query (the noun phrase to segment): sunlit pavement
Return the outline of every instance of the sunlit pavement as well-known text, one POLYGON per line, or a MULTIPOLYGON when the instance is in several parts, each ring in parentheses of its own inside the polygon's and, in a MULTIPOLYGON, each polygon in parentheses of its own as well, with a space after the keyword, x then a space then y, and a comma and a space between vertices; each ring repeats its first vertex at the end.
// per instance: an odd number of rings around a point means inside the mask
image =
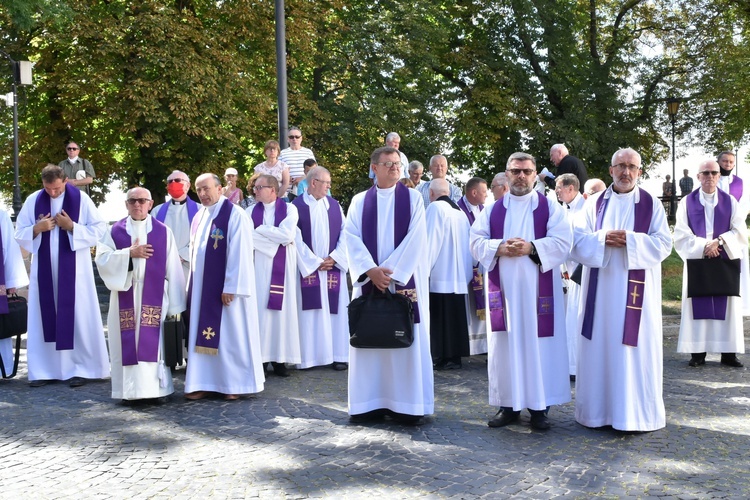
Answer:
MULTIPOLYGON (((590 430, 574 422, 574 403, 551 408, 552 429, 545 432, 532 431, 525 411, 519 424, 493 430, 485 424, 496 410, 488 406, 485 356, 464 359, 464 369, 436 373, 436 412, 422 425, 414 428, 388 422, 366 425, 349 424, 346 411, 346 373, 324 368, 293 372, 286 380, 269 374, 264 392, 231 403, 217 398, 188 403, 182 396, 184 370, 175 372, 175 393, 165 405, 122 406, 109 398, 109 381, 97 381, 73 390, 65 382, 30 389, 23 360, 18 378, 0 382, 0 498, 145 498, 149 497, 290 498, 325 497, 369 498, 375 495, 390 498, 418 497, 497 498, 516 496, 535 498, 600 496, 611 497, 750 498, 750 378, 747 368, 735 369, 719 365, 719 355, 709 355, 705 367, 688 368, 688 356, 675 354, 679 318, 671 317, 664 321, 664 394, 667 411, 667 428, 651 433, 621 433, 608 429, 590 430)), ((750 355, 739 357, 750 366, 750 355)))

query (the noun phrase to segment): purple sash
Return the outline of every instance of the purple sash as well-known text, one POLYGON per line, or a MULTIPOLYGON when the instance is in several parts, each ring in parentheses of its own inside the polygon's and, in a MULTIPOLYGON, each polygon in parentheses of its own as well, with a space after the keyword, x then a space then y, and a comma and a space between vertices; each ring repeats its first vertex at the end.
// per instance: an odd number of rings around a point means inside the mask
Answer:
MULTIPOLYGON (((625 320, 622 344, 637 347, 640 324, 645 287, 645 269, 628 271, 628 284, 625 320)), ((589 278, 584 317, 581 334, 590 341, 592 337, 599 268, 591 268, 589 278)), ((640 192, 640 198, 634 209, 634 232, 648 233, 653 213, 653 201, 651 195, 642 189, 638 188, 640 192)), ((606 191, 596 201, 597 216, 595 231, 601 230, 604 216, 609 200, 608 194, 612 195, 611 191, 606 191)))
MULTIPOLYGON (((693 320, 708 319, 725 320, 728 301, 727 296, 709 296, 705 297, 692 297, 693 320)), ((695 235, 702 238, 706 238, 705 207, 699 202, 700 190, 696 190, 687 196, 686 204, 688 224, 695 235)), ((731 199, 730 195, 720 190, 716 190, 717 196, 717 204, 714 210, 713 233, 719 235, 731 230, 731 199)), ((729 258, 722 248, 720 258, 729 258)))
POLYGON ((4 251, 2 243, 2 233, 0 230, 0 314, 8 314, 9 310, 8 305, 6 284, 5 271, 5 262, 4 251))
MULTIPOLYGON (((300 275, 302 306, 303 310, 322 309, 320 286, 319 271, 315 270, 310 276, 304 277, 300 275)), ((329 205, 328 214, 329 236, 329 254, 335 250, 340 236, 342 219, 340 206, 336 200, 328 196, 329 205)), ((314 253, 312 241, 312 231, 309 206, 304 200, 304 195, 295 198, 292 202, 297 208, 299 214, 298 225, 304 242, 314 253)), ((340 269, 334 266, 328 273, 327 283, 329 310, 331 314, 338 314, 338 299, 341 283, 341 274, 340 269)))
MULTIPOLYGON (((188 224, 190 225, 196 214, 200 208, 197 203, 188 197, 185 202, 187 206, 188 224)), ((164 223, 168 212, 169 206, 173 204, 171 200, 162 205, 155 218, 160 222, 164 223)))
MULTIPOLYGON (((373 186, 366 193, 363 207, 362 222, 362 236, 363 242, 374 260, 379 266, 378 253, 378 220, 377 197, 377 187, 373 186)), ((394 248, 398 247, 406 236, 411 218, 411 212, 409 188, 398 182, 395 187, 394 198, 394 248)), ((420 318, 417 294, 413 275, 405 286, 396 285, 396 291, 411 299, 414 313, 414 323, 420 323, 420 318)), ((363 294, 373 293, 373 283, 368 283, 362 286, 363 294)))
MULTIPOLYGON (((137 347, 135 338, 136 322, 134 307, 134 284, 126 291, 118 291, 119 307, 119 322, 121 335, 122 357, 122 366, 137 365, 139 361, 158 362, 159 342, 162 316, 163 286, 166 276, 167 236, 166 226, 152 217, 152 229, 147 238, 147 242, 153 246, 154 254, 146 260, 142 291, 142 302, 140 312, 140 326, 137 347)), ((126 217, 112 226, 111 235, 117 250, 131 247, 132 239, 126 229, 126 217)))
MULTIPOLYGON (((543 273, 540 268, 538 275, 537 317, 537 334, 540 338, 554 336, 554 291, 552 270, 543 273)), ((488 273, 488 293, 490 305, 490 318, 492 331, 507 331, 504 315, 504 298, 500 279, 499 260, 494 269, 488 273)), ((539 202, 537 208, 533 211, 534 231, 535 239, 540 239, 546 237, 547 224, 550 216, 548 201, 541 193, 537 193, 539 202)), ((490 239, 504 239, 504 227, 507 210, 502 201, 494 204, 490 217, 490 239)))
MULTIPOLYGON (((266 309, 273 310, 282 310, 284 294, 285 263, 286 255, 286 246, 279 245, 273 260, 268 304, 266 309)), ((286 218, 287 212, 287 203, 280 198, 276 198, 275 209, 274 226, 279 227, 280 223, 286 218)), ((263 225, 264 207, 264 203, 257 203, 254 207, 252 213, 252 218, 255 228, 263 225)))
MULTIPOLYGON (((472 268, 473 273, 471 285, 475 301, 475 312, 480 319, 484 320, 485 316, 485 307, 484 292, 483 279, 478 267, 477 265, 472 268)), ((471 227, 475 221, 475 217, 466 203, 464 197, 462 197, 457 204, 467 217, 471 227)), ((484 209, 484 205, 479 205, 479 209, 480 213, 484 209)))
POLYGON ((735 175, 732 181, 729 186, 729 193, 734 197, 736 201, 739 201, 743 193, 743 181, 739 177, 735 175))
MULTIPOLYGON (((51 264, 50 231, 41 233, 41 242, 38 252, 38 272, 37 276, 43 333, 45 342, 56 342, 56 350, 72 350, 74 346, 76 252, 72 250, 66 230, 58 228, 59 233, 58 237, 59 243, 57 251, 58 265, 58 280, 57 309, 55 309, 55 303, 51 264)), ((62 208, 74 222, 78 222, 80 214, 81 192, 70 183, 66 183, 62 208)), ((46 191, 41 190, 35 202, 35 213, 38 220, 51 212, 51 200, 46 191)))
MULTIPOLYGON (((470 225, 473 225, 475 221, 475 217, 473 213, 466 204, 465 197, 462 197, 457 204, 466 215, 469 221, 470 225)), ((485 208, 482 204, 478 206, 480 212, 485 208)))
POLYGON ((229 200, 224 200, 216 216, 211 223, 211 229, 209 237, 214 242, 206 244, 203 274, 203 281, 200 308, 197 328, 195 353, 218 355, 223 308, 222 296, 227 268, 228 228, 233 205, 229 200))

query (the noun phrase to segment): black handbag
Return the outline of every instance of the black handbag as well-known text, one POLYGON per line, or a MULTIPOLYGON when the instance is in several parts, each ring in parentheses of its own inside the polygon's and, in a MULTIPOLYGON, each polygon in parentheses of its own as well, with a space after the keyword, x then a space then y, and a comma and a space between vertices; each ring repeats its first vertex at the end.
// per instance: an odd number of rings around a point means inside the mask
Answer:
POLYGON ((348 307, 350 338, 350 346, 357 348, 376 348, 383 349, 406 348, 413 344, 413 335, 414 315, 411 300, 402 294, 394 294, 387 290, 382 292, 374 288, 372 293, 358 297, 351 302, 348 307))
POLYGON ((28 306, 26 298, 15 294, 7 296, 9 312, 6 314, 0 314, 0 339, 10 338, 27 332, 27 326, 28 306))
POLYGON ((740 259, 708 258, 710 259, 687 259, 687 297, 718 296, 740 296, 740 259))
POLYGON ((27 329, 27 325, 28 307, 26 298, 13 294, 8 297, 8 303, 9 313, 0 315, 0 339, 16 337, 13 370, 9 375, 6 371, 6 368, 0 356, 0 372, 3 378, 12 378, 16 375, 19 363, 21 342, 21 334, 26 333, 27 329))
POLYGON ((183 350, 186 327, 185 323, 183 319, 184 314, 168 315, 164 322, 164 360, 166 365, 172 369, 183 363, 183 350))

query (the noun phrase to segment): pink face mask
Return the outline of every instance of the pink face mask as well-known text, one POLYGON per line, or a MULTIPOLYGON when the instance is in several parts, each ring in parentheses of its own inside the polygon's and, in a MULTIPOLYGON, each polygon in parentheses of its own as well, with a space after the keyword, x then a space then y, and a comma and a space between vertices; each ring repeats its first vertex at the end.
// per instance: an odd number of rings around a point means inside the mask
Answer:
POLYGON ((171 197, 176 199, 182 197, 185 193, 185 188, 182 182, 170 182, 167 187, 168 192, 171 197))

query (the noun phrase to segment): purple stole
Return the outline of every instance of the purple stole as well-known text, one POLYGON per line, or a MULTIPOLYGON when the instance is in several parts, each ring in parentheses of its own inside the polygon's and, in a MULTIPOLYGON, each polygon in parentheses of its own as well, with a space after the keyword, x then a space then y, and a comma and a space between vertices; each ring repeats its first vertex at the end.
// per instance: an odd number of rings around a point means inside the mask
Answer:
MULTIPOLYGON (((136 322, 134 307, 134 284, 126 291, 118 291, 119 307, 119 323, 121 335, 122 357, 122 366, 137 365, 139 361, 158 362, 159 344, 162 314, 163 284, 166 278, 167 236, 166 226, 152 217, 152 230, 148 234, 147 242, 154 247, 154 254, 146 262, 143 282, 139 337, 137 347, 135 337, 136 322)), ((126 218, 112 225, 111 236, 118 250, 131 247, 133 238, 126 232, 126 218)))
MULTIPOLYGON (((709 296, 705 297, 692 297, 693 320, 708 319, 725 320, 728 300, 727 296, 709 296)), ((688 224, 695 235, 702 238, 706 238, 705 210, 699 199, 700 188, 687 196, 686 204, 688 224)), ((731 230, 731 200, 730 195, 717 188, 717 204, 714 210, 714 234, 721 234, 731 230)), ((722 248, 720 258, 729 258, 722 248)))
MULTIPOLYGON (((541 338, 554 336, 554 296, 553 275, 552 270, 543 273, 540 268, 538 275, 537 322, 537 335, 541 338)), ((494 269, 488 273, 488 292, 491 327, 491 331, 508 331, 504 315, 504 297, 500 279, 499 264, 499 259, 494 269)), ((535 239, 546 238, 547 226, 550 214, 547 199, 541 193, 537 193, 539 203, 537 208, 533 211, 534 231, 535 239)), ((493 206, 490 218, 490 239, 504 239, 504 227, 507 211, 501 199, 493 206)))
MULTIPOLYGON (((302 310, 322 309, 322 303, 320 289, 319 271, 315 270, 310 276, 304 277, 300 275, 302 306, 302 310)), ((336 200, 328 196, 329 205, 328 214, 329 236, 329 255, 336 247, 340 236, 342 219, 340 206, 336 200)), ((292 202, 297 208, 299 214, 298 225, 304 242, 312 251, 312 231, 309 206, 304 200, 304 194, 295 198, 292 202)), ((329 309, 331 314, 337 314, 339 302, 338 298, 341 284, 341 270, 334 266, 328 273, 327 285, 329 309)))
MULTIPOLYGON (((378 226, 377 187, 373 186, 366 192, 363 206, 362 221, 362 240, 375 262, 379 265, 378 254, 378 226)), ((394 248, 398 247, 406 236, 411 218, 411 212, 409 188, 397 182, 394 193, 394 248), (408 217, 403 217, 405 212, 408 217)), ((412 302, 415 324, 420 322, 420 317, 416 289, 413 275, 405 286, 396 285, 396 291, 408 297, 412 302)), ((373 293, 373 283, 368 283, 362 286, 363 294, 373 293)))
MULTIPOLYGON (((188 219, 188 224, 192 224, 191 223, 194 217, 200 208, 197 203, 188 197, 186 199, 188 219)), ((160 222, 164 223, 167 215, 169 206, 173 204, 171 200, 161 205, 160 209, 155 217, 160 222)))
MULTIPOLYGON (((485 309, 484 292, 483 279, 478 266, 473 266, 472 273, 473 273, 472 278, 471 285, 475 300, 475 310, 477 315, 481 320, 485 320, 485 309)), ((457 204, 461 210, 465 213, 471 226, 473 226, 476 218, 467 205, 463 196, 457 204)), ((479 210, 480 212, 484 210, 484 206, 479 204, 479 210)))
POLYGON ((228 228, 233 205, 229 200, 224 200, 216 216, 211 222, 211 229, 209 238, 214 240, 213 244, 208 243, 206 247, 203 274, 203 284, 197 330, 195 353, 218 355, 223 308, 222 296, 225 278, 227 272, 228 228))
POLYGON ((2 233, 0 230, 0 314, 8 314, 9 310, 8 305, 6 285, 5 270, 5 260, 4 251, 2 243, 2 233))
MULTIPOLYGON (((622 344, 637 347, 640 324, 645 288, 645 270, 628 270, 628 284, 625 320, 622 344)), ((599 268, 591 268, 589 278, 584 317, 581 334, 590 341, 592 336, 599 268)), ((653 201, 651 195, 642 189, 638 188, 640 192, 640 198, 634 208, 634 232, 648 233, 653 213, 653 201)), ((609 197, 604 198, 606 194, 614 195, 606 190, 596 201, 596 208, 597 214, 595 231, 602 230, 603 217, 608 205, 609 197)))
POLYGON ((733 180, 729 186, 729 193, 734 197, 736 201, 739 201, 743 193, 743 181, 739 177, 735 175, 733 180))
MULTIPOLYGON (((282 310, 284 294, 285 263, 286 255, 286 246, 279 245, 273 260, 271 277, 269 298, 267 306, 268 310, 282 310)), ((287 212, 287 203, 280 198, 276 198, 275 209, 274 226, 279 227, 280 223, 286 218, 287 212)), ((264 207, 264 203, 257 203, 253 209, 251 217, 255 228, 263 225, 264 207)))
MULTIPOLYGON (((56 342, 56 350, 73 350, 74 342, 76 253, 72 250, 66 230, 58 229, 59 233, 57 254, 58 258, 58 285, 57 310, 55 304, 52 276, 50 238, 50 231, 41 233, 41 242, 37 256, 38 260, 38 270, 37 277, 44 342, 56 342)), ((80 216, 81 192, 69 183, 66 183, 62 208, 74 222, 78 222, 80 216)), ((51 198, 43 189, 37 197, 35 203, 35 213, 38 220, 51 212, 51 198)))

